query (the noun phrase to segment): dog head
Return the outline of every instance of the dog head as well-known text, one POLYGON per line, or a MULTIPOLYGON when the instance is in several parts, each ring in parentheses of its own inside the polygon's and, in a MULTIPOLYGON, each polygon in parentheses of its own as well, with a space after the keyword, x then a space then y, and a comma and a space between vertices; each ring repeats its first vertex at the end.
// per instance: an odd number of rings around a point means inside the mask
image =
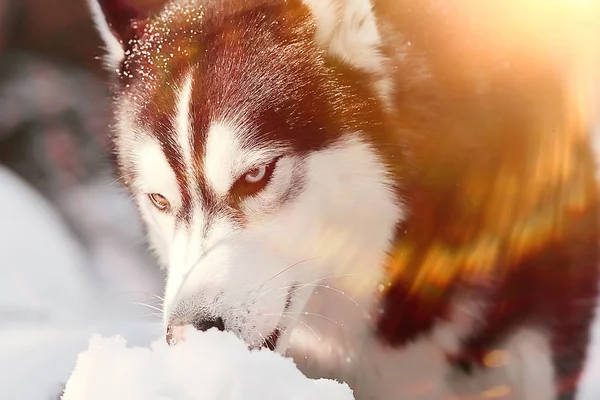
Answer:
POLYGON ((379 51, 380 39, 369 0, 266 0, 172 1, 158 15, 146 16, 119 0, 90 0, 96 23, 107 46, 106 65, 114 71, 115 109, 115 143, 121 177, 133 196, 145 221, 151 246, 168 273, 164 309, 165 322, 171 326, 193 325, 199 329, 217 328, 233 331, 253 346, 272 345, 279 332, 291 326, 319 281, 330 276, 350 276, 355 288, 371 292, 377 285, 385 255, 402 212, 394 179, 374 138, 386 130, 386 89, 384 60, 379 51))

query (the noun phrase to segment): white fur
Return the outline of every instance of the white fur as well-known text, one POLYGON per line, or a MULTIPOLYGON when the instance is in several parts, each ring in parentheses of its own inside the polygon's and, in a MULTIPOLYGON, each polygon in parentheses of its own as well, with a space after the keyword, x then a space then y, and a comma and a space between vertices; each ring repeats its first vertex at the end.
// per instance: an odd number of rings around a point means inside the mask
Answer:
POLYGON ((445 341, 440 342, 440 336, 451 338, 456 336, 457 326, 464 326, 460 316, 455 314, 449 322, 440 322, 430 336, 423 336, 401 348, 393 349, 383 346, 367 327, 366 317, 357 311, 357 306, 352 300, 359 299, 352 291, 336 292, 335 280, 328 280, 312 297, 292 330, 280 345, 308 376, 335 378, 348 383, 353 389, 357 399, 389 400, 404 399, 434 400, 456 398, 506 398, 522 400, 552 400, 556 390, 549 338, 544 332, 530 329, 519 330, 496 349, 506 355, 505 359, 495 365, 475 370, 471 377, 451 368, 446 357, 445 341), (507 397, 492 394, 510 390, 507 397))
POLYGON ((479 300, 467 295, 460 298, 455 298, 452 304, 449 317, 450 323, 440 323, 432 330, 432 340, 444 351, 449 355, 457 355, 462 348, 462 341, 475 331, 480 328, 483 323, 483 316, 486 308, 486 304, 479 300))
POLYGON ((317 41, 333 55, 353 66, 371 74, 374 80, 373 84, 381 98, 387 107, 391 107, 390 97, 394 89, 394 85, 386 66, 390 63, 382 53, 381 48, 383 43, 371 0, 303 0, 310 10, 315 19, 317 28, 316 37, 317 41))
POLYGON ((193 81, 191 73, 185 78, 181 89, 178 94, 177 109, 174 123, 177 133, 177 141, 181 150, 186 169, 191 177, 193 168, 192 164, 193 160, 192 153, 192 129, 190 115, 192 88, 193 81))
POLYGON ((507 369, 512 382, 516 382, 515 389, 515 397, 523 399, 540 400, 552 400, 557 398, 557 392, 554 368, 552 357, 552 350, 550 342, 550 335, 543 332, 531 329, 523 329, 511 337, 504 346, 512 358, 507 369))
POLYGON ((205 177, 211 184, 214 190, 220 195, 225 195, 231 187, 233 183, 247 171, 269 162, 283 151, 285 147, 275 145, 270 147, 259 147, 251 148, 247 142, 247 138, 252 135, 251 131, 242 124, 221 121, 212 124, 209 129, 207 135, 204 169, 205 177))
POLYGON ((208 129, 206 144, 206 152, 204 166, 204 170, 205 176, 217 193, 221 195, 226 194, 234 179, 234 171, 238 169, 236 165, 238 156, 241 151, 240 141, 238 135, 241 128, 237 126, 223 123, 215 123, 208 129))
POLYGON ((124 57, 124 47, 122 41, 117 37, 109 26, 102 10, 97 0, 87 0, 90 8, 93 20, 101 37, 105 44, 106 53, 104 59, 106 66, 111 69, 116 69, 124 57))
MULTIPOLYGON (((600 398, 600 387, 597 383, 600 375, 600 363, 596 360, 600 360, 600 341, 596 338, 600 338, 600 297, 596 301, 595 315, 593 320, 591 332, 592 336, 596 340, 592 340, 588 346, 586 360, 583 372, 582 380, 579 387, 577 399, 582 400, 600 398)), ((600 95, 600 82, 596 79, 590 90, 591 118, 591 130, 590 139, 596 165, 596 180, 600 183, 600 95)))
POLYGON ((330 52, 352 65, 373 73, 382 73, 385 58, 380 52, 381 38, 370 0, 303 0, 311 11, 317 23, 317 41, 328 48, 330 52))
POLYGON ((172 216, 158 211, 149 201, 147 194, 158 193, 164 196, 175 210, 181 206, 181 197, 174 172, 169 165, 159 144, 148 135, 144 139, 136 142, 136 149, 134 161, 137 179, 133 183, 136 193, 136 199, 143 218, 146 224, 150 242, 157 256, 163 265, 167 263, 171 244, 170 239, 174 234, 175 225, 172 216))
POLYGON ((169 164, 158 142, 148 137, 148 138, 138 143, 136 160, 138 176, 136 181, 136 185, 140 192, 147 193, 159 193, 168 199, 172 207, 176 209, 181 206, 181 196, 177 183, 176 176, 169 164))

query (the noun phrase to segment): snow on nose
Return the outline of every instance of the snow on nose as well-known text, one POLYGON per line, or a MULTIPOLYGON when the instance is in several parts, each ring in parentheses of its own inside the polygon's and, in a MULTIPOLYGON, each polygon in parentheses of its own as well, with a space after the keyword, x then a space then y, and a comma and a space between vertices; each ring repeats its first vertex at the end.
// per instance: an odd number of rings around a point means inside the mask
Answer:
POLYGON ((184 333, 186 328, 191 325, 198 331, 206 331, 210 329, 215 328, 221 331, 225 330, 224 322, 222 318, 218 317, 216 318, 212 318, 198 319, 194 320, 191 324, 173 324, 169 323, 166 333, 166 338, 167 344, 172 345, 176 344, 178 342, 185 340, 185 336, 184 333))

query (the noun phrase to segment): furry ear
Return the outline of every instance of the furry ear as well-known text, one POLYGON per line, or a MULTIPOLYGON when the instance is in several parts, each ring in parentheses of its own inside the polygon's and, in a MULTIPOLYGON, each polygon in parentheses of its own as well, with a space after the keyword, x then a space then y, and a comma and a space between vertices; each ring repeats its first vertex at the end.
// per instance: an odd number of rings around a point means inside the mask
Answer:
POLYGON ((383 65, 383 57, 380 52, 381 38, 371 0, 301 0, 309 8, 316 22, 317 31, 316 36, 317 41, 328 49, 331 54, 358 68, 377 73, 382 71, 383 65))
POLYGON ((138 9, 134 7, 125 0, 88 0, 88 2, 94 22, 105 45, 106 49, 105 62, 107 67, 112 69, 117 68, 124 57, 126 45, 135 35, 136 28, 135 22, 141 20, 143 16, 138 9))

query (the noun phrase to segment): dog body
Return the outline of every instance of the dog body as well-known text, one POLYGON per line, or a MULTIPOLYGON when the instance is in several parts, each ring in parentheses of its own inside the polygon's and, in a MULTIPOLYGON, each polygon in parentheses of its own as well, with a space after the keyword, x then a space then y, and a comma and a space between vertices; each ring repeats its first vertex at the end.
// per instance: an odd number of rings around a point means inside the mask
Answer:
POLYGON ((107 52, 106 63, 115 73, 115 144, 121 177, 140 209, 153 250, 168 273, 163 314, 170 339, 180 339, 180 328, 190 324, 201 330, 216 328, 235 332, 253 348, 268 347, 294 358, 307 375, 347 380, 359 399, 437 399, 455 395, 550 400, 573 388, 584 362, 597 291, 597 213, 595 165, 583 116, 570 113, 571 97, 553 67, 532 69, 530 63, 507 66, 485 50, 485 41, 459 49, 448 49, 445 26, 436 26, 427 14, 428 1, 418 10, 403 0, 390 6, 363 0, 175 0, 151 17, 118 0, 90 1, 107 52))

